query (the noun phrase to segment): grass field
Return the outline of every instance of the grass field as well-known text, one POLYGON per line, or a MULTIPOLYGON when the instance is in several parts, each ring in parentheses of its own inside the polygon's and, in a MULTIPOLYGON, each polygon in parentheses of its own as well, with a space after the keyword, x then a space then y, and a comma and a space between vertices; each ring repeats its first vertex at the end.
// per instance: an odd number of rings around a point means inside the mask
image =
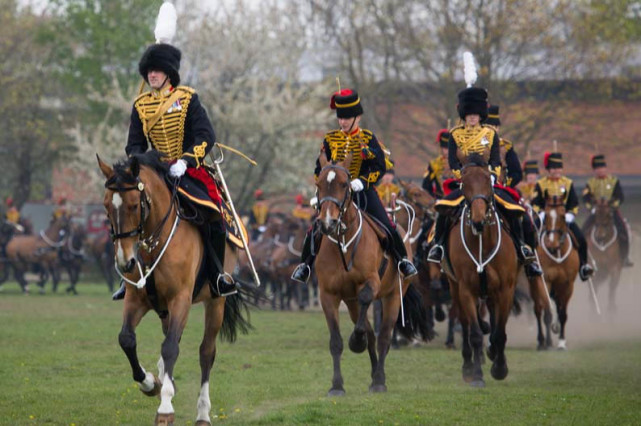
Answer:
MULTIPOLYGON (((508 334, 507 354, 510 373, 504 382, 496 382, 489 376, 489 363, 485 368, 487 388, 473 389, 464 384, 460 376, 461 354, 443 348, 443 336, 427 346, 394 350, 387 359, 387 394, 369 394, 369 361, 366 354, 355 355, 346 348, 343 357, 346 397, 328 398, 332 370, 325 322, 321 312, 289 312, 253 311, 251 317, 255 330, 234 344, 221 343, 211 379, 212 422, 234 424, 610 424, 639 424, 641 412, 641 336, 580 344, 566 352, 550 351, 538 354, 534 349, 534 332, 524 325, 508 334), (516 333, 521 335, 517 347, 509 344, 516 333)), ((79 284, 80 296, 20 294, 16 284, 7 284, 0 296, 0 425, 78 425, 151 424, 159 401, 141 394, 132 380, 128 363, 117 342, 122 304, 110 301, 104 285, 79 284)), ((198 347, 202 333, 202 307, 195 306, 183 337, 175 377, 178 392, 174 400, 177 425, 194 423, 199 385, 198 347)), ((150 313, 138 329, 138 350, 143 367, 154 371, 162 340, 159 320, 150 313)), ((344 342, 349 335, 350 325, 346 313, 341 319, 344 342)))

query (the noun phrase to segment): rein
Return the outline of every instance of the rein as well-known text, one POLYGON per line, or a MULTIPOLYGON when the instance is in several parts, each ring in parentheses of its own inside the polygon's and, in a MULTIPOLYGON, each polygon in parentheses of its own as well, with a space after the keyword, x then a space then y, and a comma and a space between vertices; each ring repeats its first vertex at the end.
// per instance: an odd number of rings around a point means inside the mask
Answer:
POLYGON ((596 230, 597 226, 596 225, 592 227, 591 235, 591 239, 594 245, 599 251, 603 252, 605 251, 617 240, 618 236, 618 231, 616 228, 616 226, 612 225, 613 232, 613 236, 610 240, 603 244, 603 245, 598 242, 597 243, 596 234, 596 230))
MULTIPOLYGON (((544 252, 550 259, 554 261, 558 264, 560 264, 567 259, 570 254, 572 250, 572 242, 568 241, 568 250, 561 256, 555 256, 550 252, 545 244, 544 240, 546 235, 551 232, 557 232, 561 233, 563 231, 557 230, 552 230, 548 231, 544 230, 540 233, 539 242, 542 247, 544 252)), ((569 235, 566 230, 566 232, 562 234, 562 238, 569 241, 569 235)))
POLYGON ((41 230, 39 236, 44 240, 46 244, 53 248, 59 248, 63 246, 66 242, 67 239, 65 235, 60 241, 56 242, 51 241, 48 237, 47 237, 45 232, 41 230))
MULTIPOLYGON (((465 204, 461 213, 460 222, 460 234, 463 245, 467 254, 477 267, 477 273, 481 274, 484 272, 485 266, 491 262, 498 252, 500 248, 502 240, 501 224, 496 210, 492 208, 490 212, 493 212, 498 233, 498 240, 489 256, 483 261, 483 248, 482 233, 478 234, 479 242, 479 256, 478 261, 474 256, 468 246, 465 238, 464 227, 468 221, 464 219, 466 212, 469 212, 467 204, 465 204)), ((472 226, 468 224, 473 231, 473 234, 476 235, 472 226)))

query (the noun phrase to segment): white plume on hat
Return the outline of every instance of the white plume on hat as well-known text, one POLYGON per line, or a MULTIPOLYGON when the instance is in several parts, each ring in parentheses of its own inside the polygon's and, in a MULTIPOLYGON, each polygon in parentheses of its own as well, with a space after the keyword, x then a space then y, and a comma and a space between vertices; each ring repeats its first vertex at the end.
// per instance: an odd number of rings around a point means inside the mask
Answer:
POLYGON ((468 51, 463 53, 464 71, 464 77, 466 84, 468 88, 473 86, 477 79, 477 74, 475 61, 472 53, 468 51))
POLYGON ((177 13, 173 4, 169 1, 165 1, 160 8, 156 23, 154 34, 156 39, 156 43, 163 43, 170 44, 176 33, 177 21, 177 13))

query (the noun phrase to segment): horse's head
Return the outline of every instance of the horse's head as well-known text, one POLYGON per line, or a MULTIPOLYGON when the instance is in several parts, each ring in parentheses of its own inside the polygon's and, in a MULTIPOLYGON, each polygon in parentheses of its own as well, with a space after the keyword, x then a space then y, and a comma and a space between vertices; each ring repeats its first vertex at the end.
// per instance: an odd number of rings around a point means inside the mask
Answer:
POLYGON ((604 198, 601 198, 596 201, 594 205, 595 223, 597 226, 601 226, 605 227, 607 226, 611 226, 613 222, 613 210, 608 200, 604 198))
POLYGON ((565 205, 562 197, 555 195, 550 195, 546 189, 544 196, 545 200, 545 215, 541 230, 545 244, 551 251, 560 249, 566 237, 567 231, 567 225, 565 221, 565 205))
POLYGON ((436 200, 425 190, 416 184, 411 182, 406 182, 399 178, 399 183, 403 189, 406 200, 411 203, 416 210, 419 217, 427 213, 428 211, 433 209, 436 200))
POLYGON ((153 186, 150 182, 152 176, 156 175, 158 181, 164 183, 158 175, 142 168, 141 161, 149 162, 152 167, 156 168, 158 173, 166 173, 166 166, 154 152, 152 151, 143 157, 133 156, 110 167, 98 157, 98 164, 106 179, 103 203, 111 228, 111 237, 114 242, 118 267, 124 272, 132 272, 137 261, 136 256, 138 245, 142 242, 145 231, 146 223, 151 213, 153 192, 153 186))
POLYGON ((318 201, 319 217, 321 225, 321 230, 324 234, 339 233, 344 230, 341 227, 343 217, 352 200, 352 192, 350 184, 350 176, 349 167, 352 160, 352 156, 351 151, 347 156, 344 161, 336 163, 328 161, 324 152, 322 152, 319 158, 321 169, 316 184, 318 201))
POLYGON ((491 220, 493 212, 493 190, 490 172, 488 168, 488 163, 478 154, 472 153, 464 159, 461 171, 461 187, 466 203, 469 208, 472 227, 475 232, 482 232, 484 226, 491 220))

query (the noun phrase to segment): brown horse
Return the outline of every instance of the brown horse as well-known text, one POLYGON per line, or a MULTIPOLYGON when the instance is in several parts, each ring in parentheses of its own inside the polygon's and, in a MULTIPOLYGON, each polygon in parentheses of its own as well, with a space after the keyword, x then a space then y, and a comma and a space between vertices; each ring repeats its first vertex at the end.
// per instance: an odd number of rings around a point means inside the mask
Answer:
POLYGON ((453 302, 456 306, 462 328, 463 379, 474 387, 485 387, 481 365, 482 361, 483 336, 480 320, 479 307, 485 299, 490 315, 490 331, 488 356, 493 362, 491 373, 496 380, 502 380, 508 375, 508 369, 505 355, 506 335, 506 325, 512 306, 518 268, 516 251, 509 234, 501 224, 496 208, 490 173, 485 160, 477 154, 472 154, 463 160, 462 174, 461 178, 464 203, 461 213, 448 237, 447 260, 444 259, 444 268, 448 275, 453 302))
POLYGON ((70 226, 70 219, 64 215, 56 219, 52 219, 49 227, 38 235, 17 235, 10 240, 6 247, 6 254, 8 262, 13 268, 15 276, 23 291, 27 293, 27 282, 25 278, 25 273, 35 267, 35 272, 40 273, 40 280, 38 284, 41 293, 44 293, 44 285, 50 273, 53 278, 55 292, 59 278, 59 273, 56 268, 58 260, 58 252, 66 243, 70 226))
POLYGON ((537 250, 544 273, 545 280, 557 308, 557 314, 560 325, 560 331, 558 349, 566 350, 565 328, 568 305, 573 292, 574 282, 579 270, 579 259, 578 252, 573 246, 571 235, 565 220, 565 208, 563 200, 557 196, 549 196, 546 191, 545 198, 545 214, 540 235, 540 240, 537 250))
POLYGON ((108 231, 106 230, 96 235, 88 244, 88 250, 91 256, 96 262, 108 286, 109 292, 113 294, 114 288, 114 271, 115 259, 114 246, 112 242, 108 231))
MULTIPOLYGON (((388 353, 393 329, 398 319, 402 295, 404 295, 406 327, 399 330, 411 339, 418 331, 424 339, 427 331, 425 318, 426 314, 420 303, 420 296, 410 285, 408 281, 402 281, 394 261, 384 252, 379 241, 379 231, 370 219, 357 208, 352 199, 349 168, 351 161, 351 153, 342 163, 328 163, 323 152, 319 159, 321 168, 316 185, 320 211, 318 219, 323 234, 315 265, 319 284, 321 305, 325 315, 330 334, 330 352, 332 356, 334 371, 330 396, 345 395, 340 365, 343 343, 339 327, 339 306, 342 301, 346 304, 355 327, 349 339, 349 348, 359 354, 367 349, 370 357, 372 382, 370 386, 370 392, 386 392, 385 377, 385 360, 388 353), (382 299, 383 315, 381 329, 377 339, 367 316, 368 307, 376 299, 382 299), (383 268, 383 272, 379 276, 379 270, 383 268)), ((411 254, 411 249, 406 242, 407 251, 411 254)))
POLYGON ((614 217, 615 211, 606 200, 598 200, 595 204, 594 223, 590 229, 585 229, 586 233, 589 250, 595 263, 595 286, 604 283, 609 277, 609 301, 608 308, 611 313, 616 310, 616 290, 618 286, 623 266, 623 261, 621 256, 618 232, 614 222, 614 217))
MULTIPOLYGON (((70 284, 65 291, 72 294, 77 295, 76 285, 79 280, 81 270, 85 260, 84 244, 87 238, 85 227, 79 224, 72 224, 70 228, 70 234, 65 244, 58 252, 58 268, 66 271, 68 275, 70 284)), ((57 286, 57 282, 54 282, 54 291, 57 286)), ((60 277, 60 272, 57 277, 60 277)))
MULTIPOLYGON (((196 226, 180 218, 174 194, 165 181, 168 166, 154 150, 144 154, 133 156, 112 168, 98 158, 99 167, 107 180, 105 184, 104 205, 112 228, 117 264, 129 285, 124 299, 123 324, 119 337, 119 342, 130 363, 134 378, 143 393, 150 396, 159 395, 161 400, 156 416, 156 424, 172 424, 174 419, 173 397, 175 393, 173 372, 179 351, 179 344, 192 303, 204 303, 205 313, 204 335, 200 348, 201 388, 197 406, 197 425, 210 425, 209 375, 216 356, 216 337, 220 331, 230 341, 234 341, 238 325, 245 332, 248 325, 241 316, 243 303, 238 295, 214 298, 208 282, 194 295, 201 265, 207 267, 204 240, 196 226), (159 373, 158 377, 145 370, 138 361, 135 329, 145 314, 154 308, 161 318, 165 339, 161 347, 161 357, 158 363, 159 373)), ((227 245, 223 270, 231 272, 236 264, 236 251, 227 245)), ((204 280, 209 281, 209 274, 204 280)))

